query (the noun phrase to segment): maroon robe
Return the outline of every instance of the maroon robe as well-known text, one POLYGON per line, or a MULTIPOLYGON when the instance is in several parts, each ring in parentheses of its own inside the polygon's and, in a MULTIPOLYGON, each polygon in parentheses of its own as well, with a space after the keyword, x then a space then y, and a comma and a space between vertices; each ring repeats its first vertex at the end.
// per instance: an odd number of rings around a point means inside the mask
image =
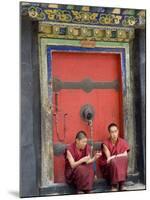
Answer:
MULTIPOLYGON (((107 159, 103 151, 102 155, 99 160, 100 162, 100 167, 104 178, 108 180, 111 184, 116 184, 119 182, 123 182, 126 180, 127 176, 128 161, 128 157, 126 156, 118 157, 114 158, 108 163, 107 164, 107 159)), ((127 142, 123 139, 122 138, 118 138, 117 142, 114 144, 112 143, 110 139, 108 139, 102 143, 102 147, 103 149, 103 144, 105 144, 109 150, 111 155, 109 156, 111 156, 123 153, 126 151, 128 152, 129 150, 129 146, 127 142)))
POLYGON ((70 165, 69 161, 67 158, 67 151, 68 149, 75 161, 76 161, 80 160, 82 157, 87 156, 90 154, 91 149, 88 143, 84 149, 85 150, 77 150, 76 144, 75 142, 72 144, 66 149, 65 154, 65 173, 66 181, 68 184, 72 184, 75 186, 78 191, 88 191, 92 190, 92 188, 94 180, 94 174, 91 162, 90 164, 83 163, 76 167, 72 169, 70 165))

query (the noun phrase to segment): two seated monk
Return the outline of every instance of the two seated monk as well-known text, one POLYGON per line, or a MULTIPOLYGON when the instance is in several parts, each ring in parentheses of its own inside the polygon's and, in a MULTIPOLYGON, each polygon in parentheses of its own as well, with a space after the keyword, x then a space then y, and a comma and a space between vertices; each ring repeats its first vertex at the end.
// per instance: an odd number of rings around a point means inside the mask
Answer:
POLYGON ((115 123, 111 123, 108 127, 109 137, 107 140, 103 141, 101 147, 100 151, 95 153, 95 155, 91 158, 91 147, 87 143, 87 134, 83 131, 79 131, 76 136, 75 141, 66 149, 65 154, 65 172, 66 182, 69 184, 73 184, 76 189, 78 194, 81 191, 85 193, 89 193, 92 189, 94 181, 94 174, 93 163, 99 158, 99 166, 103 176, 106 180, 110 183, 112 191, 118 191, 118 188, 120 191, 125 190, 124 183, 127 177, 128 159, 129 146, 127 142, 123 139, 119 137, 119 131, 118 127, 115 123))

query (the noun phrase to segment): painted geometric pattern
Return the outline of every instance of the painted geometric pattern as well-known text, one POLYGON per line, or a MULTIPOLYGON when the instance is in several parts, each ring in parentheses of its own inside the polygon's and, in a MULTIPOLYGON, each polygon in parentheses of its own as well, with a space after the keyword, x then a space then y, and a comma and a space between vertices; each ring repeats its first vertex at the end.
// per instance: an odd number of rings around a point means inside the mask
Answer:
POLYGON ((128 29, 123 28, 107 27, 100 27, 80 26, 75 25, 73 26, 69 25, 41 23, 39 23, 39 31, 42 35, 43 33, 43 37, 57 38, 70 39, 86 40, 95 41, 118 41, 127 42, 132 39, 134 38, 134 29, 132 28, 128 29))

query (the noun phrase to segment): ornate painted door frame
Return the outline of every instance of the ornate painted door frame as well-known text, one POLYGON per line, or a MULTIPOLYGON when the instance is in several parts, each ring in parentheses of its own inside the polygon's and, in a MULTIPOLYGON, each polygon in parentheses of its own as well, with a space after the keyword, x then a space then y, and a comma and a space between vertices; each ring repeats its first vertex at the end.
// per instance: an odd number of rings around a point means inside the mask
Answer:
MULTIPOLYGON (((123 88, 123 119, 124 133, 125 137, 129 142, 131 146, 131 154, 134 155, 135 153, 135 143, 134 145, 135 138, 133 116, 133 103, 132 88, 130 68, 131 68, 129 46, 128 42, 124 43, 118 42, 98 42, 97 40, 95 47, 82 47, 80 40, 65 40, 65 42, 60 39, 53 39, 43 36, 41 33, 39 36, 39 43, 40 65, 40 74, 41 96, 41 128, 42 126, 41 133, 42 154, 41 173, 41 186, 46 187, 53 183, 54 179, 53 168, 53 155, 52 130, 51 123, 52 125, 52 85, 50 84, 51 80, 51 65, 46 61, 50 60, 50 56, 52 51, 72 51, 83 52, 81 51, 96 52, 119 53, 121 58, 121 65, 123 88)), ((129 166, 129 173, 134 173, 135 169, 135 160, 132 155, 132 160, 130 157, 129 166)))

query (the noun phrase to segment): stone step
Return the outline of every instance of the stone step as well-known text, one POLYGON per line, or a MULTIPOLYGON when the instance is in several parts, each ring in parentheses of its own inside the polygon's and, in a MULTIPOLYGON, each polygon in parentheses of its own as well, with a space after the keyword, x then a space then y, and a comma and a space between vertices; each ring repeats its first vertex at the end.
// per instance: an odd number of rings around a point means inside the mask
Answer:
MULTIPOLYGON (((40 189, 40 196, 60 195, 71 194, 76 194, 76 190, 72 186, 65 183, 54 183, 50 185, 52 186, 41 188, 40 189)), ((138 190, 142 190, 146 189, 144 184, 140 183, 139 180, 139 174, 137 173, 135 174, 131 174, 129 175, 127 180, 125 184, 127 191, 138 190)), ((106 180, 104 179, 99 179, 94 182, 93 189, 91 192, 92 193, 98 193, 111 192, 110 188, 107 184, 106 180)))

